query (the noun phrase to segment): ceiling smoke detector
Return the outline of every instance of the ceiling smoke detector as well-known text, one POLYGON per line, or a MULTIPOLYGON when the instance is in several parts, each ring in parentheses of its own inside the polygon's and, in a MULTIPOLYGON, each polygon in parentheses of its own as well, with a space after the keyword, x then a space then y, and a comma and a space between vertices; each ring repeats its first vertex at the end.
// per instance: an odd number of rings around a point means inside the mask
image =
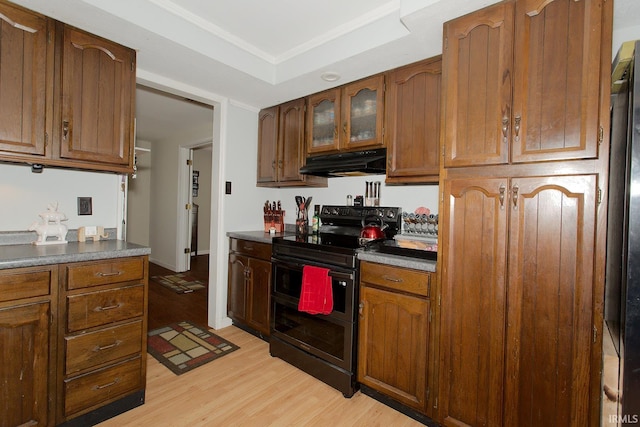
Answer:
POLYGON ((334 72, 324 72, 321 76, 322 79, 328 82, 333 82, 337 81, 341 77, 338 73, 334 72))

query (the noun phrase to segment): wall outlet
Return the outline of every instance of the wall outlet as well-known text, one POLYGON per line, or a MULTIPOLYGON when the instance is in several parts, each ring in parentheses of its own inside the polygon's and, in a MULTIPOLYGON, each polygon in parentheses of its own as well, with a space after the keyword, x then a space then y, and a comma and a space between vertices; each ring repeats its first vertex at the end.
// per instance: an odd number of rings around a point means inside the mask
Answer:
POLYGON ((90 197, 78 197, 77 200, 78 215, 92 215, 92 198, 90 197))

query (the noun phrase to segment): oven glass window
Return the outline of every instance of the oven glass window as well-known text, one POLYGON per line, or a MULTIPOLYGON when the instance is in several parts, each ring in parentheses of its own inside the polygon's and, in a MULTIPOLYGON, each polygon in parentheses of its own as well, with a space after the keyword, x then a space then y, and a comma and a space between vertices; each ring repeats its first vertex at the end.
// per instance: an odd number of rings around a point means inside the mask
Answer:
POLYGON ((341 360, 344 360, 345 344, 345 329, 348 326, 341 325, 328 321, 321 315, 310 315, 285 306, 279 303, 275 303, 274 325, 274 329, 279 332, 299 341, 308 346, 314 348, 331 355, 341 360))
MULTIPOLYGON (((282 264, 275 264, 274 290, 275 294, 282 294, 296 299, 300 298, 302 282, 302 270, 282 264)), ((351 292, 352 286, 350 279, 348 283, 341 279, 332 278, 333 310, 341 313, 345 313, 347 295, 347 291, 351 292)))

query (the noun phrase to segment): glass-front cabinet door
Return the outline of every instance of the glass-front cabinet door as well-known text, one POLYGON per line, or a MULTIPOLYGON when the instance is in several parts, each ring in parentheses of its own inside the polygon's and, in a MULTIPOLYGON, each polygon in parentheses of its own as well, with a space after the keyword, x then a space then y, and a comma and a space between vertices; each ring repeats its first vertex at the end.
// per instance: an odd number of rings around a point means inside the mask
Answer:
POLYGON ((343 99, 343 110, 342 137, 341 149, 348 149, 365 148, 383 146, 384 142, 382 133, 384 106, 384 75, 377 75, 372 77, 344 86, 343 99))
POLYGON ((320 153, 338 150, 340 145, 339 141, 340 101, 340 88, 336 88, 324 92, 312 95, 308 97, 307 115, 307 150, 308 154, 320 153))
POLYGON ((382 135, 384 111, 384 75, 380 74, 353 83, 312 95, 307 98, 307 116, 306 131, 307 151, 308 155, 346 150, 344 151, 368 148, 378 148, 384 146, 384 140, 382 135))

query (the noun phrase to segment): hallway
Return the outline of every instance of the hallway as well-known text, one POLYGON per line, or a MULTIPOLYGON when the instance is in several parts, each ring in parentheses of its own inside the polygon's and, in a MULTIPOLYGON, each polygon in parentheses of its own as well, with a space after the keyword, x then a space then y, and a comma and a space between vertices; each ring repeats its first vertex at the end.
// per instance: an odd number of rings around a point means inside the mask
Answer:
MULTIPOLYGON (((169 324, 185 320, 191 321, 202 326, 207 326, 207 313, 208 293, 209 289, 196 291, 184 294, 179 294, 161 285, 153 280, 152 276, 176 274, 170 270, 149 262, 149 293, 148 316, 148 330, 150 331, 169 324)), ((187 273, 197 279, 208 283, 209 267, 209 255, 198 255, 191 258, 191 269, 187 273)))

